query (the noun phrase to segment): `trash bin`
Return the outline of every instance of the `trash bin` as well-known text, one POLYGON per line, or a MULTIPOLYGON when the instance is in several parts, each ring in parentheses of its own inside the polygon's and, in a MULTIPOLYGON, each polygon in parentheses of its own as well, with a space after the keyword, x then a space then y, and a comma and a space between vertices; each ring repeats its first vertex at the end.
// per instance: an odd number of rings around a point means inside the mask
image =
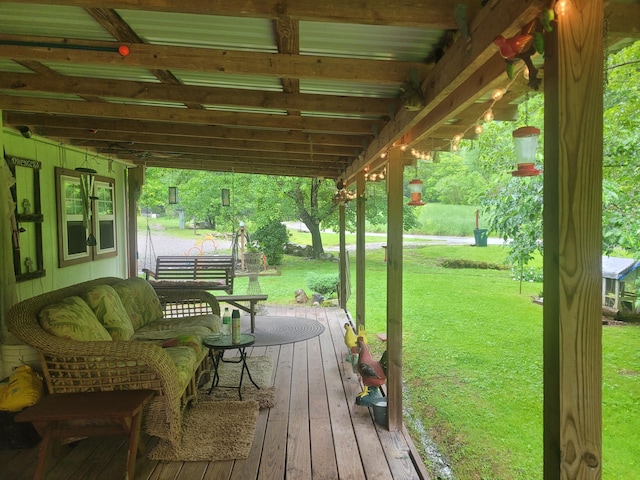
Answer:
POLYGON ((486 229, 474 229, 475 242, 476 246, 481 247, 486 247, 487 245, 488 230, 486 229))
POLYGON ((387 405, 387 398, 381 398, 372 402, 374 421, 383 427, 388 428, 387 405))

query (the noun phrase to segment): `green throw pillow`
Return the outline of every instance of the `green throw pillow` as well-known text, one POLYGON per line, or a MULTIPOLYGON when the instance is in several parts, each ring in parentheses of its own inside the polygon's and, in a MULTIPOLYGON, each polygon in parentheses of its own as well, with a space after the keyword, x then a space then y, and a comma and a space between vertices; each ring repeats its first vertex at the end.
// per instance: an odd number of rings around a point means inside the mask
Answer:
POLYGON ((92 310, 98 319, 110 334, 113 340, 129 340, 134 333, 134 329, 131 321, 124 307, 120 298, 114 289, 108 285, 99 285, 92 288, 83 295, 83 298, 92 310))
POLYGON ((113 287, 120 298, 125 309, 130 319, 135 331, 147 324, 163 317, 163 313, 161 305, 156 293, 152 286, 144 279, 133 277, 114 284, 113 287))
POLYGON ((89 306, 85 303, 83 299, 77 296, 72 296, 45 307, 39 312, 39 320, 43 329, 49 333, 55 336, 72 340, 83 341, 111 341, 112 339, 108 332, 95 315, 89 306))

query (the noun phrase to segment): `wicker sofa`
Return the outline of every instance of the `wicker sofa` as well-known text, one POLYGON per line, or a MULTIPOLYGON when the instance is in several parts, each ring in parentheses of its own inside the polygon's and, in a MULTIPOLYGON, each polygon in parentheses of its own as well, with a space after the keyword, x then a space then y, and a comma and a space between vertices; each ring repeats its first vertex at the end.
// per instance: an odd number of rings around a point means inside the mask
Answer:
POLYGON ((148 434, 170 439, 178 439, 183 407, 196 397, 199 377, 208 371, 208 354, 202 343, 203 336, 218 328, 220 311, 218 302, 213 295, 201 290, 164 290, 157 294, 148 282, 138 278, 126 279, 105 277, 42 294, 18 303, 11 308, 7 318, 8 329, 22 341, 38 350, 41 354, 43 371, 49 393, 149 389, 157 391, 157 395, 149 402, 145 410, 143 425, 148 434), (122 314, 122 306, 131 322, 132 330, 124 318, 124 327, 114 319, 114 312, 122 314), (94 318, 104 325, 96 327, 94 318))

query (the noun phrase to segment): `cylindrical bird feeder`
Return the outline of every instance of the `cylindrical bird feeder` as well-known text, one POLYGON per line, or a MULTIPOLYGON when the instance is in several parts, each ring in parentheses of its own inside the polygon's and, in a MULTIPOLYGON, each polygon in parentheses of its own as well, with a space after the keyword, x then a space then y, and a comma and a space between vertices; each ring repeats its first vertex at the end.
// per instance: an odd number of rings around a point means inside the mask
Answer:
POLYGON ((535 176, 540 174, 540 170, 535 169, 536 152, 540 130, 532 126, 524 126, 513 131, 513 138, 516 151, 518 169, 511 172, 513 176, 535 176))
POLYGON ((423 182, 418 179, 414 179, 409 182, 409 189, 411 193, 411 201, 407 203, 410 206, 422 206, 426 204, 421 201, 421 197, 423 188, 423 182))

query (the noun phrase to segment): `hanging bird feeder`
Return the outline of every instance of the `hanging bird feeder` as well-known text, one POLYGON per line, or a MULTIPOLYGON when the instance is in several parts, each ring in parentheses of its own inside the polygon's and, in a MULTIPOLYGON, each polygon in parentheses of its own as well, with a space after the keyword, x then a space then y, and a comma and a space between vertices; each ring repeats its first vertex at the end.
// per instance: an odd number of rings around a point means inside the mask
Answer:
POLYGON ((535 168, 536 152, 540 130, 532 126, 524 126, 513 131, 513 136, 516 152, 518 169, 511 172, 512 175, 519 177, 540 175, 541 171, 535 168))
POLYGON ((168 203, 171 204, 177 204, 178 202, 178 191, 177 187, 169 187, 168 190, 168 203))
POLYGON ((410 206, 421 206, 426 205, 421 199, 423 188, 423 182, 418 179, 414 179, 409 182, 409 188, 411 195, 411 201, 407 203, 410 206))

